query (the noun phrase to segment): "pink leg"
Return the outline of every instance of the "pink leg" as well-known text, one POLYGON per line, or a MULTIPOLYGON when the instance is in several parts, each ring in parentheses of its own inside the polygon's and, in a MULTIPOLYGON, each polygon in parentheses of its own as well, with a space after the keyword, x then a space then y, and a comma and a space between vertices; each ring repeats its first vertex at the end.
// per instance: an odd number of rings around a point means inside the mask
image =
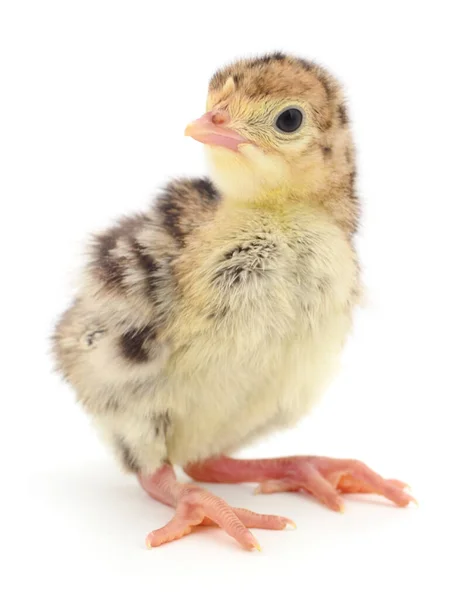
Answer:
POLYGON ((283 517, 258 514, 248 510, 231 508, 225 501, 198 486, 189 484, 183 484, 177 481, 172 467, 166 464, 153 475, 149 476, 139 475, 138 478, 143 489, 153 498, 176 509, 176 513, 167 525, 148 534, 145 542, 149 548, 161 545, 189 534, 194 526, 215 524, 222 528, 245 548, 250 550, 254 548, 260 549, 258 542, 247 528, 249 527, 281 530, 293 522, 283 517))
POLYGON ((405 491, 406 484, 397 480, 385 480, 361 462, 356 460, 309 456, 297 456, 285 458, 252 460, 241 460, 224 457, 220 457, 195 464, 189 464, 184 471, 194 479, 200 481, 230 483, 251 482, 259 482, 258 492, 265 493, 306 490, 331 509, 342 512, 344 508, 340 493, 373 493, 382 495, 401 507, 406 506, 415 499, 405 491))

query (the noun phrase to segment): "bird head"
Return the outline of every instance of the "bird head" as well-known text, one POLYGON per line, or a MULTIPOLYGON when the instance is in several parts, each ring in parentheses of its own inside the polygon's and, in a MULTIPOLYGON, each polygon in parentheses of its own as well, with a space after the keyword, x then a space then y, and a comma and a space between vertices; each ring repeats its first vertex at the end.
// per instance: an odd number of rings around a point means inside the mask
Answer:
POLYGON ((344 100, 340 86, 334 78, 321 67, 296 57, 276 53, 253 59, 240 60, 218 71, 210 81, 205 115, 187 125, 185 134, 205 144, 213 181, 224 196, 250 199, 285 190, 296 196, 331 192, 333 187, 351 188, 354 182, 354 156, 344 100))

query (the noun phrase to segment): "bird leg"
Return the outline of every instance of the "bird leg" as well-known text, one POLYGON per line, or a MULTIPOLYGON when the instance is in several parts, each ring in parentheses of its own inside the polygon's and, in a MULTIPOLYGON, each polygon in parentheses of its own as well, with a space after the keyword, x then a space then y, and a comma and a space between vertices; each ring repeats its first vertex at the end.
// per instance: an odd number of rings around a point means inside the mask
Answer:
POLYGON ((171 465, 165 465, 152 475, 139 474, 138 478, 143 489, 153 498, 167 505, 174 507, 176 511, 174 517, 163 527, 149 533, 146 539, 146 544, 149 548, 159 546, 165 543, 182 537, 190 533, 195 526, 202 525, 217 525, 223 529, 246 549, 251 550, 255 548, 260 549, 259 544, 248 528, 272 529, 277 530, 285 529, 287 525, 294 525, 291 520, 283 517, 260 514, 244 509, 230 507, 225 501, 196 485, 178 482, 173 469, 171 465))
POLYGON ((347 459, 337 459, 313 456, 298 456, 282 458, 254 460, 235 459, 223 456, 190 465, 183 470, 196 481, 229 483, 258 482, 257 493, 267 493, 304 490, 314 496, 329 508, 343 513, 344 507, 340 493, 372 493, 382 495, 401 507, 403 507, 416 500, 405 491, 408 486, 401 481, 384 479, 360 461, 347 459))

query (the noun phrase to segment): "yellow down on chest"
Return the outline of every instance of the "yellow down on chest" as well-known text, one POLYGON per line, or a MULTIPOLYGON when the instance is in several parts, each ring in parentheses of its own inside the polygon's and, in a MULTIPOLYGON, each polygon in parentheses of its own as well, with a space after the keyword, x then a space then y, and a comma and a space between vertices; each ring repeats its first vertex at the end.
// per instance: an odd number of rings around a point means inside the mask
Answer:
POLYGON ((253 347, 270 337, 274 341, 285 339, 289 333, 318 327, 328 314, 350 305, 356 282, 356 270, 353 251, 342 230, 321 213, 307 209, 271 211, 255 208, 245 210, 221 211, 213 222, 204 227, 187 249, 177 267, 180 290, 179 315, 172 333, 183 345, 186 338, 193 344, 195 336, 203 334, 239 350, 241 340, 246 340, 244 347, 253 347))
POLYGON ((356 270, 352 249, 339 228, 314 213, 276 216, 263 212, 247 210, 240 218, 226 219, 222 214, 214 224, 206 229, 185 255, 185 265, 179 265, 182 298, 177 331, 171 331, 177 348, 169 365, 172 399, 179 412, 174 436, 170 442, 169 455, 179 464, 185 458, 199 459, 218 452, 230 452, 271 429, 291 424, 306 412, 328 380, 350 327, 352 303, 356 284, 356 270))

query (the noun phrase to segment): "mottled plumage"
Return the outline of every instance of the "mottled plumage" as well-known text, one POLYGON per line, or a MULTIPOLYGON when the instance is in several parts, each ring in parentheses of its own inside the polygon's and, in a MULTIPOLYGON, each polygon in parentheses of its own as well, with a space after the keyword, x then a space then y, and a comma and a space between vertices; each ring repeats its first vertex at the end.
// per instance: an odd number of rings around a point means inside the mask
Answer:
POLYGON ((401 482, 384 480, 360 462, 311 457, 241 462, 224 457, 270 431, 294 425, 308 411, 330 381, 352 323, 353 310, 361 294, 360 273, 353 241, 360 214, 355 188, 355 157, 346 106, 339 84, 325 70, 307 61, 277 53, 254 59, 241 60, 215 73, 210 83, 206 114, 188 127, 189 135, 206 144, 211 178, 173 180, 143 214, 123 218, 93 238, 77 298, 58 323, 53 344, 57 365, 126 471, 136 473, 144 489, 154 498, 178 508, 170 524, 148 535, 148 546, 158 545, 189 533, 194 525, 214 521, 248 548, 259 546, 246 527, 284 528, 291 520, 233 508, 199 487, 176 482, 171 465, 180 465, 194 478, 209 481, 261 481, 262 491, 306 489, 336 511, 342 508, 339 492, 379 492, 404 507, 411 499, 401 482))
MULTIPOLYGON (((343 96, 337 82, 321 68, 302 60, 278 54, 238 62, 218 72, 210 82, 209 105, 235 106, 238 122, 253 103, 263 103, 265 110, 282 99, 301 97, 312 119, 309 139, 287 151, 296 167, 303 160, 307 168, 274 186, 262 187, 252 199, 232 200, 209 179, 187 179, 172 181, 144 214, 122 218, 118 223, 93 237, 78 299, 60 320, 53 340, 58 366, 127 469, 153 472, 166 460, 182 465, 238 448, 274 428, 291 425, 308 410, 328 381, 351 324, 351 314, 359 292, 358 271, 352 239, 359 218, 354 190, 354 155, 343 96)), ((284 149, 262 132, 261 142, 279 158, 284 149)), ((258 138, 257 115, 246 120, 249 139, 258 138)))
POLYGON ((353 240, 359 222, 359 205, 355 190, 355 155, 344 98, 339 84, 325 70, 305 60, 277 53, 254 59, 241 60, 217 72, 210 82, 206 114, 186 128, 189 135, 206 144, 212 179, 184 179, 171 182, 144 214, 125 218, 93 237, 78 296, 55 328, 54 348, 57 364, 125 470, 136 473, 144 489, 154 498, 177 508, 176 516, 164 527, 148 535, 147 546, 158 545, 189 533, 194 525, 214 521, 248 549, 259 545, 246 527, 284 528, 291 520, 233 508, 201 488, 176 482, 171 464, 182 466, 191 477, 205 481, 260 481, 263 492, 306 489, 336 511, 343 509, 339 492, 379 492, 403 507, 412 500, 401 482, 384 480, 360 462, 313 457, 296 457, 263 461, 234 461, 225 456, 274 429, 293 426, 318 399, 331 378, 352 323, 353 310, 361 294, 360 273, 353 240))

